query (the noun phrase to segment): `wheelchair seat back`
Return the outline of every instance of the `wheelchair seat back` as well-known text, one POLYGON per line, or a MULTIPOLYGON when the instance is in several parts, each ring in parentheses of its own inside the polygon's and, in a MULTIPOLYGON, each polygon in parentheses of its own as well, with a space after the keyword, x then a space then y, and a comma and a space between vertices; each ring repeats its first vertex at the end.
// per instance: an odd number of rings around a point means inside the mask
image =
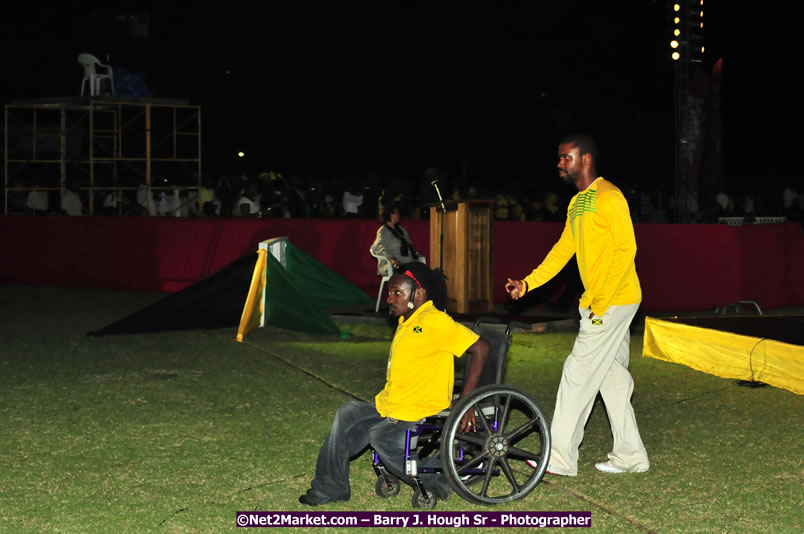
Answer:
MULTIPOLYGON (((490 346, 488 358, 479 382, 478 387, 495 384, 502 384, 504 380, 506 359, 512 342, 512 338, 509 327, 502 331, 475 323, 472 327, 473 331, 488 341, 490 346)), ((456 377, 455 384, 456 393, 460 393, 463 384, 468 375, 472 357, 471 353, 467 352, 463 357, 463 371, 461 379, 456 377)))

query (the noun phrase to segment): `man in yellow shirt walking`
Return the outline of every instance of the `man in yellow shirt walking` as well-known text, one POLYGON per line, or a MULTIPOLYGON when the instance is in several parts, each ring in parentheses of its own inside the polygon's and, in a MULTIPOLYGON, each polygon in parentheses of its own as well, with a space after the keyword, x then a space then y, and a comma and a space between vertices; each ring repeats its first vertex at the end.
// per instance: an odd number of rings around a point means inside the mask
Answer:
POLYGON ((596 174, 597 146, 592 138, 584 134, 572 134, 560 141, 558 171, 563 180, 576 186, 579 192, 570 200, 564 232, 541 264, 522 280, 507 279, 506 290, 515 300, 553 278, 575 254, 584 290, 579 306, 580 328, 572 350, 564 365, 551 427, 552 445, 548 472, 555 475, 576 476, 578 468, 578 448, 583 438, 584 427, 599 391, 603 398, 609 418, 614 442, 607 461, 595 464, 597 470, 608 473, 643 472, 649 469, 649 460, 639 433, 630 399, 633 391, 633 380, 628 370, 630 337, 629 327, 641 301, 641 290, 635 267, 636 241, 627 203, 619 188, 596 174))

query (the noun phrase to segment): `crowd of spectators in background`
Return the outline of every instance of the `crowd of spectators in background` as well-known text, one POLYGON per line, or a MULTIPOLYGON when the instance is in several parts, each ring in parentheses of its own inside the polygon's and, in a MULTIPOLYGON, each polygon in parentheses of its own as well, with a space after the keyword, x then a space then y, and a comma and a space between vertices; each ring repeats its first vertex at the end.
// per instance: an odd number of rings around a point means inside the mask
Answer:
MULTIPOLYGON (((509 180, 486 179, 482 180, 456 179, 437 167, 428 167, 417 177, 381 174, 377 172, 329 177, 273 172, 205 177, 200 188, 148 188, 142 183, 138 189, 99 192, 94 199, 93 213, 97 215, 215 217, 347 218, 379 219, 382 204, 396 204, 405 219, 429 218, 430 206, 438 204, 440 192, 445 203, 468 199, 489 199, 495 202, 496 220, 564 222, 566 215, 566 207, 573 192, 559 183, 531 179, 509 180), (431 183, 438 179, 438 193, 431 183)), ((673 185, 671 181, 663 186, 618 184, 628 200, 634 223, 716 223, 724 217, 742 217, 748 223, 760 217, 785 217, 790 221, 801 221, 804 210, 804 192, 799 193, 792 185, 755 191, 735 191, 719 190, 703 195, 686 195, 684 210, 679 210, 673 185)), ((88 192, 75 182, 67 182, 64 192, 16 189, 8 191, 8 213, 16 215, 84 215, 88 213, 88 192)))

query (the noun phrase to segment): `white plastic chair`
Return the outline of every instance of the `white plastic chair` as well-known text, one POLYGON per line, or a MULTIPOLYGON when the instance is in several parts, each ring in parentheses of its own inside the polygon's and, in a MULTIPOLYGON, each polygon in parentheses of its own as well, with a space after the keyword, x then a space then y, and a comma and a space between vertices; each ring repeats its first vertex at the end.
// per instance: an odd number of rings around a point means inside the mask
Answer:
POLYGON ((382 276, 381 282, 377 298, 375 309, 375 313, 379 311, 379 306, 383 293, 384 284, 393 276, 393 268, 388 257, 377 254, 372 250, 370 248, 370 253, 378 262, 378 272, 384 272, 388 273, 382 276))
POLYGON ((81 87, 81 96, 84 96, 85 88, 88 81, 89 85, 89 92, 90 96, 101 96, 101 85, 104 80, 108 81, 111 89, 111 95, 115 94, 112 66, 103 64, 94 56, 88 53, 82 53, 78 55, 78 61, 84 69, 84 75, 81 87), (97 68, 101 68, 105 69, 105 73, 98 73, 97 68))

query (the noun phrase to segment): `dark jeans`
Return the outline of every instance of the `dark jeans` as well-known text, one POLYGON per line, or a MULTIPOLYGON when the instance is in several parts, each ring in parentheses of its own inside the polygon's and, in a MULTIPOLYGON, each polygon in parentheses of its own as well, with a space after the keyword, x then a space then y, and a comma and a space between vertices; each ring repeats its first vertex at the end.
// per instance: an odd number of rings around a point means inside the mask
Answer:
MULTIPOLYGON (((336 499, 350 499, 349 468, 350 460, 370 444, 382 460, 386 468, 403 481, 412 484, 411 479, 405 475, 405 445, 406 431, 415 427, 416 422, 399 421, 382 417, 377 411, 374 404, 350 399, 339 407, 329 434, 320 451, 316 466, 316 473, 311 485, 314 491, 320 495, 336 499)), ((420 473, 419 477, 427 489, 433 486, 438 475, 420 473)), ((418 462, 422 466, 431 466, 436 460, 418 462)))

